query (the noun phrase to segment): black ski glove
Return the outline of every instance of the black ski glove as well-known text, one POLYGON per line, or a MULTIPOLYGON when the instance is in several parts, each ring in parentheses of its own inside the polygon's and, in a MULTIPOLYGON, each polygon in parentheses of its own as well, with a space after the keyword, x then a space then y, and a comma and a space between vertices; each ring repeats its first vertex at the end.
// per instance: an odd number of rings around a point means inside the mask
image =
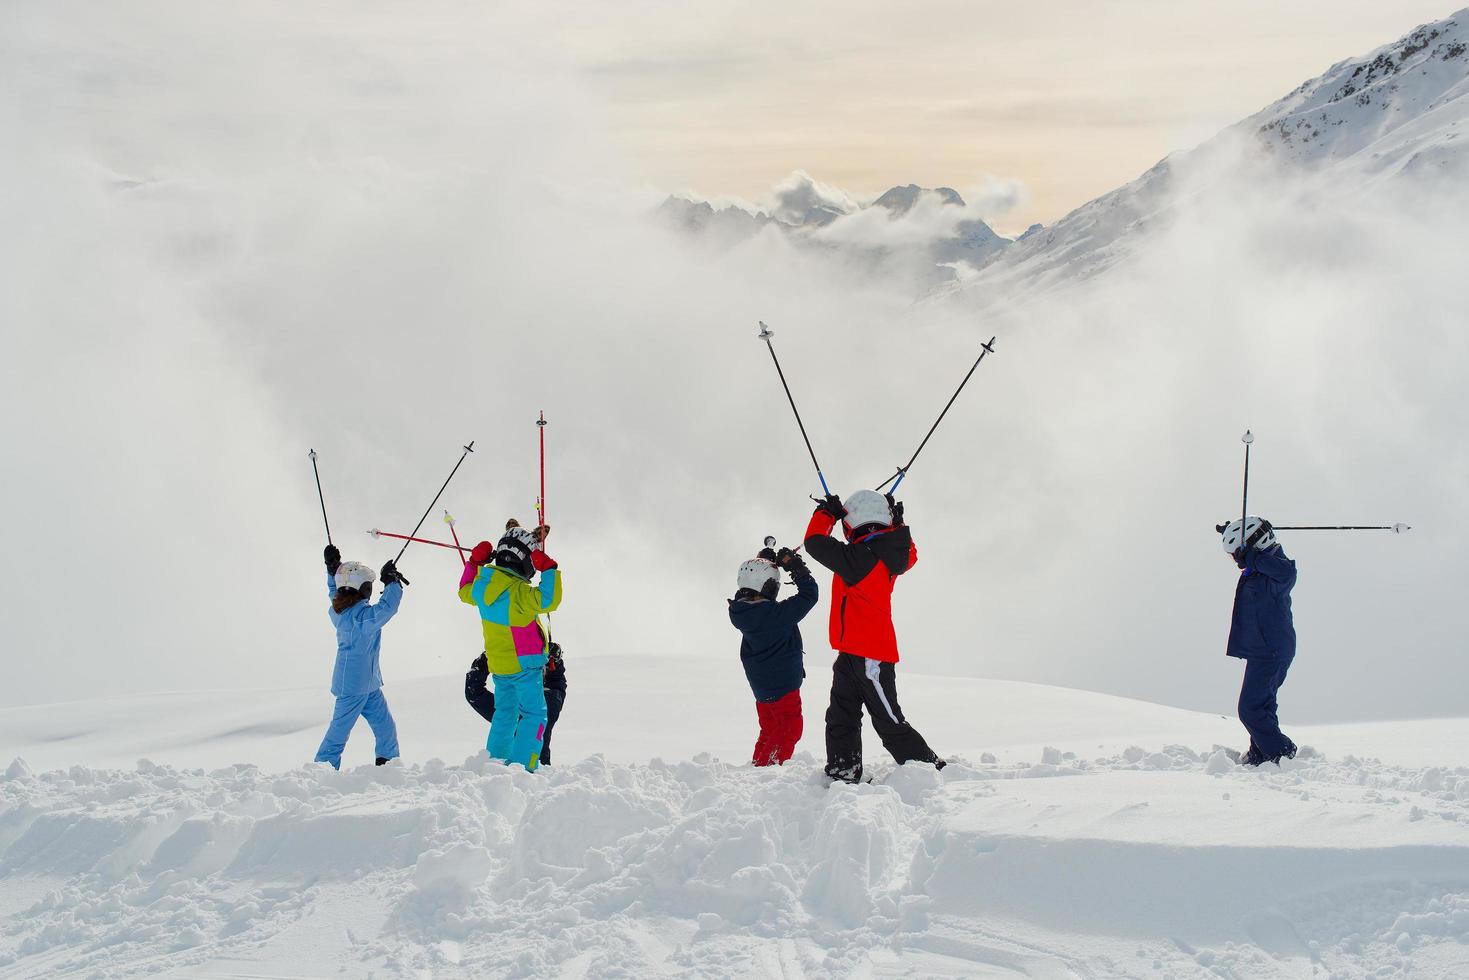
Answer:
POLYGON ((903 502, 896 501, 892 493, 886 493, 885 497, 889 505, 892 516, 892 525, 896 527, 904 524, 904 507, 903 502))
POLYGON ((839 496, 835 494, 828 494, 824 499, 818 502, 817 510, 826 514, 838 521, 846 517, 847 511, 839 496))
POLYGON ((329 544, 324 548, 323 557, 328 574, 335 575, 341 561, 340 551, 333 545, 329 544))
POLYGON ((811 571, 800 554, 789 549, 782 549, 781 554, 780 566, 789 572, 793 578, 811 578, 811 571))
POLYGON ((396 567, 394 561, 390 560, 382 566, 380 573, 380 578, 385 586, 394 582, 399 583, 404 586, 411 584, 396 567))

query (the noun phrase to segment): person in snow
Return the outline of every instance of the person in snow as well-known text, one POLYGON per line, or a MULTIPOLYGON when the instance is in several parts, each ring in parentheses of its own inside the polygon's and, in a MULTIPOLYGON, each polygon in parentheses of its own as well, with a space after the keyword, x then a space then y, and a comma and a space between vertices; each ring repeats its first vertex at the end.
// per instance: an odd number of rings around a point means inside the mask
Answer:
POLYGON ((329 615, 337 634, 337 652, 330 690, 337 700, 331 721, 314 759, 339 769, 347 739, 359 716, 365 717, 375 736, 376 765, 383 765, 400 755, 396 725, 382 690, 383 682, 379 664, 381 629, 398 611, 406 581, 390 560, 381 567, 381 578, 384 585, 382 597, 375 605, 369 602, 376 576, 370 567, 358 562, 342 562, 338 548, 328 544, 324 554, 331 605, 329 615))
POLYGON ((830 643, 836 651, 830 702, 826 715, 827 776, 855 783, 862 777, 861 720, 864 705, 883 744, 899 764, 919 760, 943 769, 944 764, 902 714, 895 686, 895 670, 899 657, 891 611, 891 596, 897 577, 915 565, 917 557, 910 530, 904 522, 902 504, 879 492, 865 489, 854 492, 844 505, 836 494, 829 494, 818 506, 809 523, 804 543, 807 554, 834 573, 830 622, 830 643), (846 544, 828 536, 837 522, 841 520, 846 544))
POLYGON ((1250 736, 1250 744, 1240 763, 1252 766, 1294 757, 1298 747, 1279 729, 1277 694, 1296 654, 1296 641, 1290 595, 1297 579, 1296 563, 1285 555, 1268 521, 1252 516, 1245 522, 1242 534, 1240 520, 1219 527, 1225 550, 1242 570, 1237 585, 1226 654, 1245 660, 1245 673, 1238 704, 1238 717, 1250 736))
MULTIPOLYGON (((544 670, 543 691, 546 703, 547 717, 540 755, 539 764, 545 766, 552 765, 551 748, 552 735, 565 703, 567 687, 563 647, 558 642, 550 641, 547 647, 547 663, 544 670)), ((490 675, 485 654, 480 653, 465 676, 465 699, 486 722, 493 722, 495 696, 487 687, 490 675)))
POLYGON ((544 542, 550 528, 542 526, 533 533, 512 520, 496 546, 482 541, 473 550, 460 583, 460 600, 477 607, 482 624, 486 665, 494 680, 494 708, 486 747, 491 757, 534 771, 538 767, 547 718, 542 673, 548 659, 547 643, 537 616, 558 609, 562 596, 561 574, 556 562, 544 552, 544 542), (539 571, 539 585, 530 583, 539 571))
POLYGON ((803 643, 798 624, 817 603, 820 594, 814 578, 800 555, 785 547, 776 552, 767 547, 755 558, 741 564, 737 577, 737 593, 729 602, 729 620, 742 633, 740 659, 756 701, 759 731, 752 758, 754 766, 781 765, 791 757, 804 729, 800 689, 805 676, 803 643), (782 568, 791 574, 798 594, 777 602, 782 568))

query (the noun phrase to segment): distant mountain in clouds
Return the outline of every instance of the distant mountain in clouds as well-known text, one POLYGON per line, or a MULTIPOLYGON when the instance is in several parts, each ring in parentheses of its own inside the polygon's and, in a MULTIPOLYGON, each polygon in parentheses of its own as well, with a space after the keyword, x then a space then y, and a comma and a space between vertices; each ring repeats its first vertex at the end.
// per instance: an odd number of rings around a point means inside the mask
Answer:
POLYGON ((1468 7, 1443 20, 1425 25, 1362 57, 1340 62, 1283 98, 1192 149, 1169 155, 1135 180, 1080 207, 1050 226, 1033 225, 1015 240, 998 235, 953 188, 901 184, 865 202, 798 171, 776 188, 768 211, 733 205, 721 207, 690 197, 669 197, 657 210, 662 221, 692 237, 726 249, 769 231, 799 244, 831 250, 841 257, 918 273, 920 282, 939 291, 998 296, 1007 283, 1032 285, 1089 278, 1136 253, 1135 244, 1170 222, 1180 201, 1218 189, 1271 162, 1301 176, 1320 179, 1335 189, 1366 188, 1378 181, 1413 180, 1423 182, 1469 180, 1469 11, 1468 7))
POLYGON ((1091 277, 1133 254, 1132 242, 1149 235, 1169 220, 1178 202, 1222 186, 1253 167, 1272 161, 1302 177, 1319 180, 1337 190, 1368 187, 1375 181, 1412 179, 1431 189, 1433 182, 1469 180, 1469 11, 1468 7, 1446 19, 1419 27, 1405 36, 1362 57, 1340 62, 1283 98, 1191 150, 1170 155, 1135 180, 1079 208, 1047 228, 1032 227, 978 274, 955 288, 981 295, 993 294, 1005 281, 1034 283, 1091 277))
POLYGON ((952 187, 926 188, 913 184, 892 187, 871 201, 862 201, 798 171, 774 189, 774 201, 769 210, 757 210, 734 204, 717 207, 707 201, 685 196, 668 196, 657 209, 658 220, 682 233, 720 248, 733 247, 766 231, 784 235, 798 245, 834 251, 843 257, 875 265, 898 264, 916 271, 925 280, 935 283, 953 280, 980 268, 1012 242, 996 233, 952 187))

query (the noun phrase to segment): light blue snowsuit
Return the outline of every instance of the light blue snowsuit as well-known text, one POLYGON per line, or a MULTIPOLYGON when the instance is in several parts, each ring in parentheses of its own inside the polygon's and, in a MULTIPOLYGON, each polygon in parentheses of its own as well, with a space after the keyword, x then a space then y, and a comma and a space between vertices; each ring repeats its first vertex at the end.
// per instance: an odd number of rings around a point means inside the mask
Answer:
MULTIPOLYGON (((316 762, 327 762, 337 769, 349 735, 359 715, 366 719, 375 736, 377 758, 395 759, 400 755, 395 723, 381 689, 383 684, 379 663, 381 629, 396 613, 402 597, 402 585, 394 581, 386 586, 380 599, 375 605, 361 600, 341 613, 329 609, 329 616, 336 629, 338 646, 331 687, 336 700, 333 716, 315 758, 316 762)), ((337 591, 333 576, 327 575, 329 595, 334 597, 337 591)))

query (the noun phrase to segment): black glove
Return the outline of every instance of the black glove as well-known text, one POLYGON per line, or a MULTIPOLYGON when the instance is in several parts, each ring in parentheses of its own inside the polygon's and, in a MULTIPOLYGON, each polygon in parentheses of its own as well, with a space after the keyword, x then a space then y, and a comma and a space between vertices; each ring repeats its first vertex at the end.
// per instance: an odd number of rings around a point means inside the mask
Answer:
POLYGON ((324 548, 323 557, 328 574, 334 575, 341 563, 341 558, 339 550, 333 545, 329 544, 324 548))
POLYGON ((788 549, 782 549, 780 565, 790 573, 793 578, 811 578, 811 571, 800 554, 788 549))
POLYGON ((836 520, 840 520, 846 516, 847 511, 839 496, 835 494, 828 494, 824 499, 818 502, 817 510, 830 516, 836 520))
POLYGON ((469 673, 473 674, 486 675, 489 673, 486 654, 482 653, 472 662, 469 673))
POLYGON ((396 567, 394 561, 390 560, 382 566, 380 573, 380 578, 385 586, 395 582, 405 585, 411 584, 396 567))
POLYGON ((903 503, 895 500, 893 494, 889 492, 884 495, 889 505, 892 516, 892 525, 896 527, 904 524, 903 514, 904 512, 904 507, 903 503))

